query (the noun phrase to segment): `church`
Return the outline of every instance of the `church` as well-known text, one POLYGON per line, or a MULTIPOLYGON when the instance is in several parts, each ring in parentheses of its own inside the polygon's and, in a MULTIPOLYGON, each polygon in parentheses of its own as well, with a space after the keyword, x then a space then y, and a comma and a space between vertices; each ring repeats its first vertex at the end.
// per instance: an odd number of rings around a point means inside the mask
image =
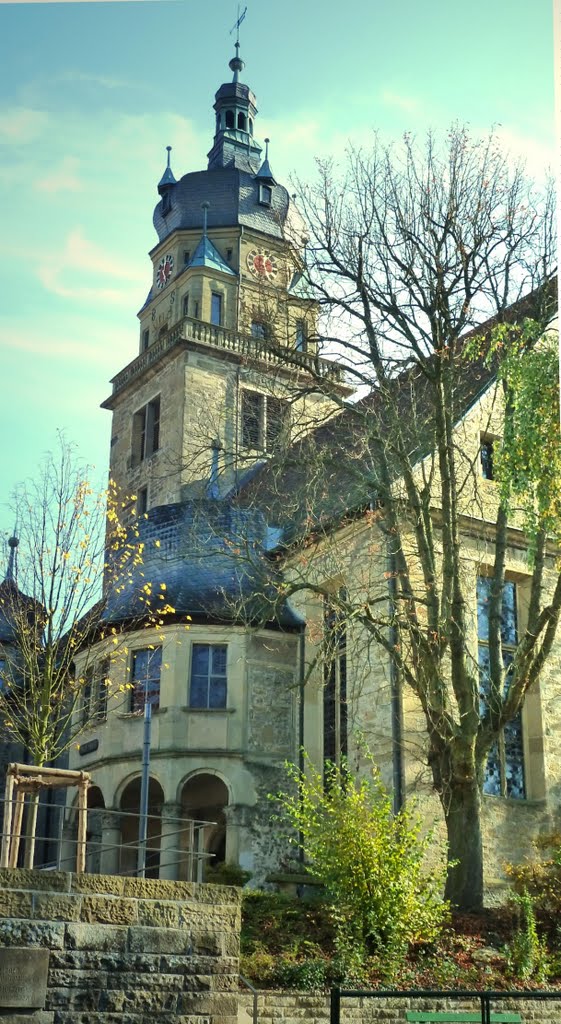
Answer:
MULTIPOLYGON (((102 404, 112 417, 108 473, 126 502, 126 519, 143 554, 124 584, 106 593, 105 631, 76 660, 76 672, 87 678, 81 709, 85 728, 69 756, 69 768, 90 772, 91 870, 135 873, 142 792, 148 800, 147 874, 172 879, 194 878, 193 853, 211 868, 222 863, 242 868, 255 886, 283 883, 299 869, 272 813, 270 796, 285 785, 284 762, 298 763, 303 748, 317 765, 348 756, 352 765, 361 761, 358 731, 367 742, 398 809, 410 794, 422 795, 428 818, 443 826, 427 767, 425 733, 418 701, 401 688, 389 650, 368 640, 355 615, 340 616, 347 597, 356 610, 362 591, 384 608, 391 600, 392 565, 369 489, 356 486, 355 466, 364 459, 363 445, 353 446, 353 389, 342 363, 319 354, 319 308, 306 286, 306 227, 293 195, 274 176, 268 141, 259 145, 257 99, 243 80, 239 43, 229 65, 232 77, 215 92, 213 139, 206 168, 175 178, 170 147, 158 187, 149 290, 139 314, 138 354, 112 378, 112 391, 102 404), (291 548, 290 529, 308 515, 306 484, 317 473, 328 448, 332 467, 318 484, 330 536, 312 566, 291 548), (167 612, 159 625, 145 615, 146 605, 161 600, 167 612), (302 573, 317 573, 318 588, 294 585, 302 573), (294 584, 285 592, 282 573, 294 584), (142 787, 142 763, 150 781, 142 787)), ((524 706, 489 755, 482 810, 486 887, 500 885, 505 861, 525 855, 536 832, 552 825, 559 811, 561 710, 554 696, 561 651, 555 646, 538 685, 529 689, 524 706)), ((465 488, 465 570, 474 586, 468 638, 482 663, 489 654, 484 608, 489 574, 489 525, 498 505, 492 475, 493 441, 502 431, 491 375, 481 370, 465 392, 458 424, 463 455, 480 477, 481 505, 474 514, 475 495, 465 488)), ((504 650, 513 650, 528 615, 529 598, 525 546, 509 534, 506 561, 504 650)))

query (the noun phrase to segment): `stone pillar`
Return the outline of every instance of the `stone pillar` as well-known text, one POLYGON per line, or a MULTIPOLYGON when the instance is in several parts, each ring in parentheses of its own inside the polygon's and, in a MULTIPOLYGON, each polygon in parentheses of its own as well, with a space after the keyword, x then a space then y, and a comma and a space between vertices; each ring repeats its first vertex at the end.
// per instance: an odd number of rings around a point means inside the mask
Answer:
POLYGON ((101 836, 100 869, 101 874, 115 875, 119 873, 120 863, 120 849, 122 840, 120 815, 116 810, 108 811, 100 814, 101 822, 101 836))
POLYGON ((101 854, 103 843, 103 816, 104 812, 100 809, 97 808, 88 810, 88 838, 86 868, 87 873, 101 873, 101 854))
POLYGON ((188 821, 181 819, 181 805, 174 802, 163 803, 161 811, 160 871, 158 876, 162 879, 178 880, 180 863, 187 833, 183 832, 182 829, 188 829, 188 821))

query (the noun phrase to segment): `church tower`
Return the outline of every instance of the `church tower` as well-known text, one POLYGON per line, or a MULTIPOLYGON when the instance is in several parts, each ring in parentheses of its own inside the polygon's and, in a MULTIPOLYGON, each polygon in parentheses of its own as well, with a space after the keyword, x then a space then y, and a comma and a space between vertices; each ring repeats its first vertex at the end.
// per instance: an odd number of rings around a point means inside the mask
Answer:
POLYGON ((92 689, 109 679, 111 696, 70 755, 71 767, 90 771, 94 783, 89 795, 101 823, 98 860, 103 870, 134 872, 144 749, 142 713, 149 704, 152 714, 148 797, 152 835, 149 873, 171 878, 192 878, 194 846, 186 847, 193 820, 213 823, 197 834, 198 851, 211 871, 215 864, 239 865, 252 873, 253 884, 262 884, 281 867, 287 850, 270 819, 269 795, 283 784, 283 762, 298 759, 303 620, 278 591, 278 566, 269 556, 278 535, 259 508, 236 505, 236 489, 254 468, 337 410, 333 395, 348 395, 340 366, 318 356, 317 309, 303 289, 305 230, 292 198, 272 173, 267 139, 263 150, 256 139, 257 98, 240 79, 244 67, 238 45, 229 66, 233 77, 216 92, 214 137, 206 169, 175 177, 169 148, 153 219, 157 235, 148 296, 139 313, 139 353, 113 380, 113 394, 103 403, 113 414, 109 472, 123 495, 137 495, 129 517, 142 558, 119 587, 106 588, 103 629, 93 651, 76 658, 76 672, 92 671, 92 689), (159 608, 158 600, 169 606, 163 627, 156 626, 146 607, 159 608))
POLYGON ((302 287, 305 235, 304 224, 287 189, 275 179, 269 159, 269 139, 264 153, 255 136, 257 110, 255 94, 239 79, 244 67, 238 44, 229 65, 234 77, 218 89, 215 99, 215 132, 206 170, 191 172, 176 180, 171 167, 170 147, 158 190, 160 197, 152 218, 159 240, 150 253, 153 275, 146 300, 139 313, 139 355, 113 378, 113 394, 102 404, 114 413, 109 472, 124 494, 136 494, 140 514, 154 507, 206 494, 211 476, 221 496, 231 492, 254 462, 270 456, 281 444, 317 423, 334 407, 326 395, 332 389, 346 394, 339 365, 317 357, 317 309, 302 287), (314 391, 309 369, 323 377, 326 386, 314 391))

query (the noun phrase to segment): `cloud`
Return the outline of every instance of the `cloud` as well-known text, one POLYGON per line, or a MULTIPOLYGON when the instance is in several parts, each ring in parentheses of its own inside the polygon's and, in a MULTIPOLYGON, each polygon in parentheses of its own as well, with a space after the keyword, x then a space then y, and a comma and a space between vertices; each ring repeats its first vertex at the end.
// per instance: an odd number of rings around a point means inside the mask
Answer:
POLYGON ((398 93, 390 89, 386 88, 381 91, 381 100, 383 104, 392 108, 396 108, 408 114, 418 113, 420 109, 420 102, 418 98, 398 93))
POLYGON ((49 117, 47 113, 33 109, 20 107, 12 111, 0 112, 0 142, 26 144, 34 140, 43 133, 49 121, 49 117))
POLYGON ((37 190, 52 193, 74 191, 83 191, 84 184, 75 173, 80 165, 79 161, 74 157, 67 156, 61 162, 51 173, 35 181, 34 186, 37 190))
POLYGON ((538 183, 543 181, 550 171, 555 167, 556 155, 553 145, 525 135, 498 124, 494 130, 503 150, 510 154, 516 160, 524 161, 528 175, 535 179, 538 183))
POLYGON ((48 291, 62 298, 83 302, 95 302, 96 307, 105 302, 114 305, 127 305, 130 309, 131 299, 130 291, 122 286, 124 281, 132 283, 139 289, 146 283, 146 275, 131 267, 125 259, 119 259, 111 252, 102 248, 84 236, 81 228, 75 228, 68 235, 60 252, 43 259, 37 268, 37 277, 48 291))

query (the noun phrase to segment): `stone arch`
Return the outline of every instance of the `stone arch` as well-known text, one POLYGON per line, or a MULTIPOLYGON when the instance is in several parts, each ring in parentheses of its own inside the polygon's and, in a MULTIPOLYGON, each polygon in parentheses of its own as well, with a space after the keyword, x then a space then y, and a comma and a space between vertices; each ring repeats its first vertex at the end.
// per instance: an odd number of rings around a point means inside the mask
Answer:
POLYGON ((227 808, 231 803, 231 794, 229 786, 219 773, 211 769, 200 769, 187 776, 179 788, 179 801, 182 816, 191 820, 209 822, 204 828, 197 829, 193 838, 193 846, 195 853, 205 853, 204 863, 213 866, 225 862, 228 856, 227 841, 227 808))
MULTIPOLYGON (((119 868, 121 874, 136 875, 137 867, 140 812, 141 777, 137 774, 127 782, 121 791, 119 803, 121 840, 120 863, 119 868)), ((159 878, 161 831, 161 814, 164 801, 164 791, 159 781, 151 776, 149 782, 146 869, 146 878, 159 878)))
POLYGON ((233 110, 227 110, 225 113, 225 125, 226 129, 233 129, 235 126, 235 114, 233 110))
POLYGON ((238 112, 237 119, 237 127, 239 130, 246 131, 247 129, 247 123, 245 114, 242 112, 238 112))

